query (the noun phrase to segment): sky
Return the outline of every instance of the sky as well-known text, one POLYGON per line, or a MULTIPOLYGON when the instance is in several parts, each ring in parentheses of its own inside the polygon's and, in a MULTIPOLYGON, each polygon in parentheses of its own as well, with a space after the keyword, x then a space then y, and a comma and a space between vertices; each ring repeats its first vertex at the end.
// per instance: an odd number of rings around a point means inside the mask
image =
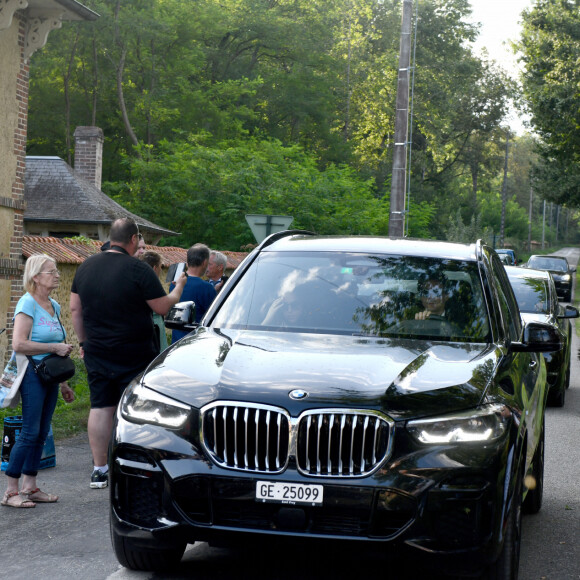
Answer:
MULTIPOLYGON (((534 0, 471 0, 473 12, 472 20, 481 23, 480 36, 475 45, 476 50, 485 47, 491 58, 497 62, 512 76, 517 77, 518 68, 517 59, 506 42, 510 40, 518 40, 520 32, 521 12, 525 9, 531 8, 534 0)), ((513 113, 510 123, 513 129, 520 133, 524 130, 520 119, 513 113)))

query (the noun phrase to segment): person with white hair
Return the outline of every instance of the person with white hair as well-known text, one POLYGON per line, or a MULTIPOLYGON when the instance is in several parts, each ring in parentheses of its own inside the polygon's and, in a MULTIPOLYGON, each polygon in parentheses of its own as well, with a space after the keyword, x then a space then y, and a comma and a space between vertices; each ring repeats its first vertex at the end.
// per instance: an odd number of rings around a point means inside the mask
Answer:
POLYGON ((216 292, 220 291, 223 285, 228 278, 224 274, 227 264, 227 257, 222 253, 212 249, 210 256, 206 274, 209 283, 215 288, 216 292))
POLYGON ((66 333, 60 319, 61 306, 49 295, 60 285, 60 272, 54 259, 46 255, 36 254, 28 258, 25 265, 23 285, 26 292, 19 300, 15 310, 12 342, 13 352, 30 357, 20 387, 22 403, 22 429, 12 449, 6 471, 7 487, 0 505, 16 508, 34 508, 37 503, 55 503, 59 497, 41 490, 37 485, 37 476, 44 444, 48 435, 59 392, 67 403, 72 402, 76 396, 66 381, 44 384, 33 368, 49 355, 69 356, 74 346, 66 341, 66 333), (21 479, 23 488, 19 489, 21 479))

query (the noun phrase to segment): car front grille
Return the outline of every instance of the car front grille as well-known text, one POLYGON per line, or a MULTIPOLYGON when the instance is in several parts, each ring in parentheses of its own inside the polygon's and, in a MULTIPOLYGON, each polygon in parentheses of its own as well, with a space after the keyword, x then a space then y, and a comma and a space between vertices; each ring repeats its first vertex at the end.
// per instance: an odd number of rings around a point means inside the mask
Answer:
POLYGON ((391 425, 386 418, 372 411, 359 411, 329 410, 327 411, 309 411, 301 416, 298 426, 297 451, 297 462, 299 471, 309 476, 346 477, 365 476, 372 472, 390 453, 390 435, 391 425))
POLYGON ((303 475, 321 477, 362 477, 368 475, 378 468, 391 453, 393 421, 379 412, 368 410, 325 409, 304 411, 298 418, 291 418, 288 412, 281 408, 259 404, 224 401, 210 404, 202 409, 201 437, 204 447, 214 462, 223 468, 260 473, 280 473, 285 470, 291 457, 296 458, 297 468, 303 475))
POLYGON ((204 408, 202 416, 202 440, 205 448, 216 463, 225 468, 264 473, 279 473, 285 469, 288 461, 290 426, 290 415, 281 409, 263 405, 247 403, 220 402, 204 408))

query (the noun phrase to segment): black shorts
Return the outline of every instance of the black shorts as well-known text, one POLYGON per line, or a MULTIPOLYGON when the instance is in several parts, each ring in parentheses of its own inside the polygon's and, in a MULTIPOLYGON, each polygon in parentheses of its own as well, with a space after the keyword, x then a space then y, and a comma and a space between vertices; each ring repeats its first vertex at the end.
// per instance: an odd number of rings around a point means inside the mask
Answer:
POLYGON ((127 368, 122 368, 114 366, 99 358, 84 353, 84 359, 90 393, 91 408, 100 408, 113 407, 117 406, 126 387, 132 380, 146 368, 147 364, 142 363, 135 367, 127 368))

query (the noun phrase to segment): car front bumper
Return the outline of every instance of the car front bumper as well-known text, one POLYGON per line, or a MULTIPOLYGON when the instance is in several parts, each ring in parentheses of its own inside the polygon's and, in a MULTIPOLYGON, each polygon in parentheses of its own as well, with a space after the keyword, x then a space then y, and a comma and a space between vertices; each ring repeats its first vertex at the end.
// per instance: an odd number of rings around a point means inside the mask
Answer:
POLYGON ((561 297, 570 294, 572 290, 572 281, 566 281, 558 280, 554 279, 555 286, 557 295, 561 297))
POLYGON ((386 552, 403 549, 419 554, 452 558, 457 566, 479 568, 495 558, 499 550, 502 525, 506 512, 510 476, 504 458, 512 454, 509 438, 474 455, 473 450, 432 448, 391 461, 372 475, 364 478, 315 478, 302 476, 291 464, 285 472, 276 475, 239 472, 217 467, 194 445, 177 433, 150 425, 136 425, 118 418, 110 456, 111 522, 115 532, 144 547, 170 546, 178 542, 206 541, 215 544, 259 537, 360 542, 373 545, 386 552), (320 506, 266 503, 256 500, 257 481, 279 481, 324 485, 324 504, 320 506))

